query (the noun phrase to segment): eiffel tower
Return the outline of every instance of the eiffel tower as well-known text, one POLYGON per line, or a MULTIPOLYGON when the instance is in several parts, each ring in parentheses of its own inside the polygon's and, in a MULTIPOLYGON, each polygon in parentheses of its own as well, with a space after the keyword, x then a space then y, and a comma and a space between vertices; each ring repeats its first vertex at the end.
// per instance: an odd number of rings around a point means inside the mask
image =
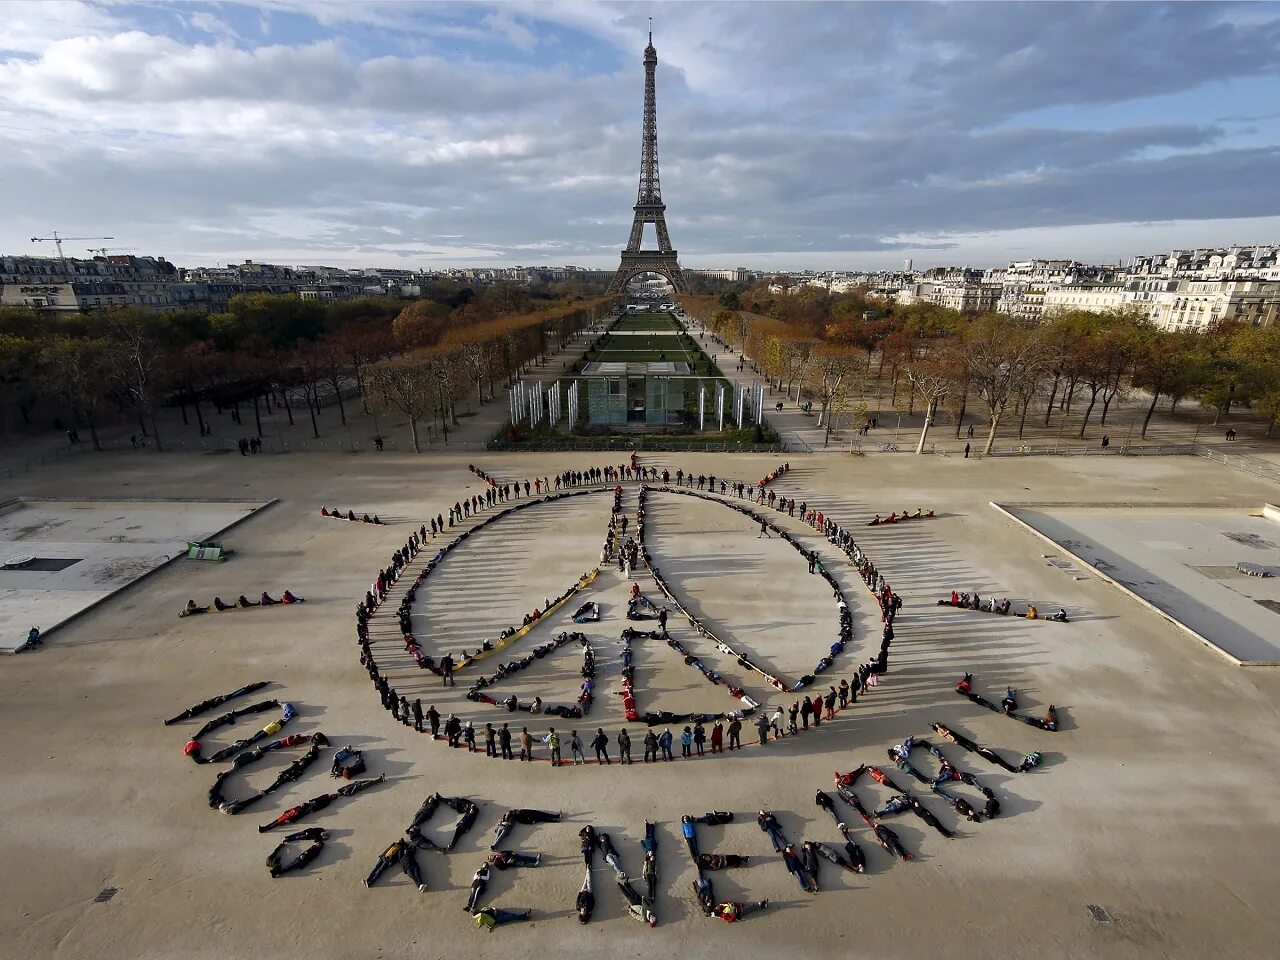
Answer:
POLYGON ((645 88, 641 168, 637 201, 634 207, 634 220, 629 240, 621 255, 621 263, 609 288, 610 293, 622 293, 631 279, 640 274, 651 272, 660 274, 668 280, 676 292, 685 292, 687 285, 677 259, 677 251, 672 248, 665 220, 665 207, 661 195, 657 154, 656 95, 655 78, 657 58, 650 27, 649 43, 644 52, 645 88), (647 222, 655 225, 658 245, 656 250, 642 250, 644 226, 647 222))

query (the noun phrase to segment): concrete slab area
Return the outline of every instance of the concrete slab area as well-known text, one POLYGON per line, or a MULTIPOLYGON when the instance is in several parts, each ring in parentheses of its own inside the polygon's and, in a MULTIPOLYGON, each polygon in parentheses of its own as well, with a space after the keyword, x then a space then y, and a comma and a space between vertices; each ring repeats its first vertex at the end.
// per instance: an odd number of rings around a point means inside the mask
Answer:
MULTIPOLYGON (((694 763, 555 769, 452 752, 390 720, 358 664, 352 609, 378 568, 424 518, 480 487, 468 462, 499 476, 542 476, 604 462, 600 455, 506 455, 448 454, 230 458, 109 455, 45 471, 40 492, 53 496, 281 499, 230 536, 237 553, 227 564, 175 563, 64 627, 44 650, 0 660, 0 806, 5 870, 0 871, 0 955, 17 960, 225 960, 470 958, 785 957, 789 960, 1035 957, 1039 960, 1257 960, 1274 956, 1280 921, 1264 891, 1277 887, 1280 671, 1238 669, 1095 576, 1081 581, 1044 559, 1047 547, 988 507, 990 500, 1168 504, 1195 498, 1227 507, 1276 499, 1274 486, 1202 459, 1113 458, 964 461, 958 458, 795 456, 778 492, 809 500, 845 523, 916 505, 937 509, 937 521, 860 530, 860 541, 905 598, 887 681, 852 712, 800 738, 694 763), (885 761, 885 748, 909 734, 930 736, 930 721, 948 722, 1005 756, 1043 750, 1041 769, 1015 776, 959 753, 955 759, 1000 794, 1005 815, 986 824, 965 824, 923 792, 924 801, 959 837, 946 841, 913 818, 890 821, 919 862, 895 863, 853 826, 869 862, 866 876, 824 871, 820 895, 802 894, 752 820, 762 806, 776 811, 790 837, 835 841, 834 823, 813 802, 834 771, 885 761), (165 728, 160 720, 193 702, 257 679, 276 681, 261 694, 294 701, 300 716, 289 729, 363 747, 371 773, 389 782, 304 821, 331 830, 328 845, 308 870, 272 881, 262 862, 279 837, 255 829, 288 807, 333 788, 323 765, 237 818, 210 811, 204 795, 218 768, 193 765, 180 751, 198 722, 165 728), (582 872, 577 833, 587 822, 612 833, 628 872, 639 870, 644 819, 658 822, 660 884, 656 930, 631 921, 606 867, 596 871, 597 919, 583 927, 571 915, 582 872), (437 790, 482 802, 478 825, 451 855, 418 854, 429 890, 421 895, 394 869, 371 890, 360 882, 427 795, 437 790), (535 910, 534 922, 483 934, 460 909, 501 811, 516 805, 564 810, 564 823, 517 829, 511 848, 545 854, 540 868, 494 872, 488 902, 535 910), (714 876, 721 897, 772 899, 767 913, 732 926, 703 919, 691 897, 693 871, 679 835, 679 815, 731 808, 735 823, 699 831, 706 850, 751 854, 751 866, 714 876), (1066 625, 1007 620, 934 607, 950 587, 1058 601, 1077 617, 1066 625), (309 602, 287 610, 176 620, 185 599, 257 585, 288 585, 309 602), (1030 711, 1057 704, 1063 729, 1044 733, 972 705, 952 691, 966 669, 990 698, 1012 684, 1030 711), (382 528, 320 519, 321 503, 377 512, 392 523, 382 528)), ((420 594, 419 615, 463 639, 541 594, 599 556, 598 516, 585 507, 544 522, 518 515, 485 550, 463 557, 453 605, 420 594), (521 555, 511 579, 496 579, 502 545, 521 555)), ((815 624, 787 593, 809 589, 804 566, 743 528, 740 542, 696 512, 683 523, 745 562, 740 582, 706 593, 707 613, 728 618, 723 588, 742 598, 768 577, 782 585, 775 620, 815 624)), ((663 455, 654 464, 754 480, 774 466, 773 456, 663 455)), ((643 685, 682 703, 683 680, 663 664, 643 685)), ((628 586, 614 572, 595 592, 610 617, 628 586)), ((659 499, 653 523, 674 531, 684 514, 659 499)), ((471 708, 435 680, 435 703, 444 710, 471 708)), ((687 560, 706 549, 699 543, 655 546, 687 560)), ((222 744, 262 725, 245 721, 213 736, 222 744)), ((573 682, 574 655, 542 676, 573 682)), ((259 784, 279 768, 265 763, 236 785, 259 784)), ((882 803, 887 791, 867 785, 865 802, 882 803)), ((394 665, 396 683, 426 681, 394 665)), ((597 625, 606 646, 617 623, 597 625)), ((651 653, 639 650, 638 679, 651 653)))
POLYGON ((1117 507, 1029 506, 1006 504, 1002 508, 1098 572, 1162 612, 1239 665, 1280 666, 1280 578, 1251 576, 1237 570, 1237 564, 1249 563, 1271 568, 1280 563, 1280 524, 1262 515, 1260 504, 1257 510, 1185 507, 1117 507))
POLYGON ((55 500, 22 498, 0 506, 0 561, 29 557, 76 561, 59 570, 41 569, 39 562, 0 570, 0 652, 12 653, 25 643, 30 626, 38 626, 45 634, 185 552, 187 542, 210 538, 261 508, 263 503, 103 500, 55 500))

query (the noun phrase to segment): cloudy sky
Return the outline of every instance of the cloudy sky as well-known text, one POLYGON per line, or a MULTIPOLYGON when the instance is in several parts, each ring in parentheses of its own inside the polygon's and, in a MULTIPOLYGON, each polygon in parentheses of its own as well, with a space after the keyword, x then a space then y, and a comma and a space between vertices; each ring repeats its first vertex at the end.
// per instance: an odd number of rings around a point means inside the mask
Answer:
MULTIPOLYGON (((106 245, 195 264, 242 260, 400 266, 559 263, 612 267, 628 233, 638 174, 645 28, 652 15, 658 52, 659 157, 671 236, 686 266, 848 267, 951 263, 989 264, 1035 255, 1104 261, 1181 246, 1280 241, 1280 4, 1069 4, 403 3, 270 0, 254 3, 4 2, 0 27, 0 181, 6 189, 0 253, 35 253, 32 235, 111 235, 106 245)), ((91 242, 74 242, 67 251, 82 256, 91 242)))

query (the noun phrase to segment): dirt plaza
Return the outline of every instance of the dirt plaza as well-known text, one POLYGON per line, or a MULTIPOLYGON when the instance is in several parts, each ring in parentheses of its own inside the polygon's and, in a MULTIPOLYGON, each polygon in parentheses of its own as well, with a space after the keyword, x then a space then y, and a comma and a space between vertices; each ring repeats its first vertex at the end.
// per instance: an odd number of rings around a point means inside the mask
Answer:
MULTIPOLYGON (((1265 895, 1280 877, 1271 853, 1280 837, 1274 805, 1278 672, 1237 667, 991 507, 991 502, 1236 506, 1276 500, 1273 485, 1195 457, 984 460, 897 455, 792 457, 791 470, 769 486, 844 525, 904 600, 883 683, 819 728, 759 746, 748 722, 740 752, 647 766, 639 762, 644 724, 625 721, 616 688, 630 584, 662 603, 645 569, 626 577, 611 564, 509 654, 566 630, 586 633, 597 658, 595 702, 582 720, 512 713, 463 696, 487 662, 460 671, 454 689, 414 665, 390 627, 379 627, 373 650, 400 693, 472 722, 609 733, 628 727, 637 763, 553 768, 541 743, 533 764, 451 749, 391 719, 359 665, 353 608, 412 531, 484 486, 468 464, 510 481, 606 464, 604 456, 468 454, 302 454, 260 457, 106 454, 5 481, 0 497, 279 501, 226 532, 226 563, 173 562, 47 635, 43 648, 0 660, 0 713, 5 723, 0 790, 7 867, 0 879, 0 935, 12 957, 456 957, 722 956, 989 957, 998 953, 1052 957, 1268 957, 1280 931, 1265 895), (182 744, 205 717, 168 728, 161 722, 187 705, 256 680, 272 681, 261 693, 297 707, 289 733, 324 733, 333 748, 353 744, 386 782, 305 821, 330 832, 322 853, 304 869, 273 880, 262 863, 283 832, 256 831, 288 807, 335 788, 324 762, 238 817, 210 810, 205 795, 219 767, 191 763, 182 744), (863 875, 823 865, 819 894, 801 891, 754 820, 759 809, 773 810, 790 840, 835 841, 835 825, 813 796, 859 764, 877 764, 919 797, 956 836, 948 840, 911 815, 885 817, 916 860, 891 859, 847 806, 852 834, 867 856, 863 875), (1041 766, 1011 774, 945 743, 946 753, 1000 796, 1000 816, 968 823, 885 758, 908 735, 938 740, 929 723, 942 721, 1012 760, 1037 750, 1041 766), (428 891, 421 894, 395 867, 368 890, 360 882, 431 792, 478 802, 477 824, 448 855, 417 854, 428 891), (645 820, 658 824, 657 928, 634 923, 609 869, 596 861, 594 920, 582 927, 572 914, 583 871, 577 833, 588 824, 611 835, 630 876, 638 877, 645 820), (510 848, 543 856, 539 867, 494 872, 485 903, 534 911, 530 921, 483 933, 461 908, 502 812, 515 806, 563 812, 562 822, 517 829, 510 848), (732 810, 732 824, 698 828, 702 850, 750 855, 750 865, 713 874, 717 899, 770 900, 769 909, 731 926, 701 915, 679 818, 732 810), (952 589, 1068 610, 1070 624, 1044 623, 936 606, 952 589), (1045 732, 977 707, 953 691, 964 672, 995 702, 1012 686, 1029 714, 1056 705, 1061 728, 1045 732), (183 604, 287 589, 307 603, 179 619, 183 604), (935 518, 867 529, 870 516, 932 508, 935 518), (382 527, 320 517, 321 505, 379 515, 382 527), (600 621, 574 625, 570 616, 583 599, 600 603, 600 621)), ((791 679, 810 672, 836 636, 832 590, 787 543, 726 506, 655 489, 646 500, 647 548, 683 604, 769 671, 791 679)), ((467 538, 423 581, 412 609, 414 634, 432 656, 473 650, 597 567, 612 495, 605 491, 520 509, 467 538)), ((880 611, 850 563, 810 527, 767 508, 757 508, 805 549, 817 551, 851 603, 854 640, 806 694, 847 678, 880 647, 880 611)), ((659 640, 633 642, 640 710, 719 713, 735 704, 659 640)), ((578 646, 566 645, 493 691, 571 704, 580 682, 578 646)), ((772 712, 799 696, 757 682, 678 617, 670 635, 772 712)), ((650 454, 641 463, 753 482, 777 465, 777 457, 650 454)), ((235 776, 236 791, 259 786, 294 758, 290 755, 235 776)), ((247 735, 276 715, 270 711, 209 735, 219 745, 247 735)), ((864 778, 855 787, 868 806, 880 807, 893 792, 864 778)))

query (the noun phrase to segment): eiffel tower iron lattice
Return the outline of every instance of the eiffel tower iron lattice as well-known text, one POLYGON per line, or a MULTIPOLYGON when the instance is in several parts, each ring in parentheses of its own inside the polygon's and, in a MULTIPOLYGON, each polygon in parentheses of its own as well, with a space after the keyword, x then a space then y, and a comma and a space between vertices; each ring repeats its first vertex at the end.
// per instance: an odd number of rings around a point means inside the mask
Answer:
POLYGON ((668 234, 660 186, 657 150, 656 91, 655 79, 657 56, 650 30, 649 43, 644 52, 645 86, 641 168, 637 201, 634 207, 634 220, 629 240, 621 255, 621 263, 609 288, 610 292, 622 293, 631 279, 638 275, 651 272, 660 274, 669 281, 676 292, 685 292, 687 285, 668 234), (657 237, 657 250, 642 250, 644 226, 647 222, 654 224, 657 237))

